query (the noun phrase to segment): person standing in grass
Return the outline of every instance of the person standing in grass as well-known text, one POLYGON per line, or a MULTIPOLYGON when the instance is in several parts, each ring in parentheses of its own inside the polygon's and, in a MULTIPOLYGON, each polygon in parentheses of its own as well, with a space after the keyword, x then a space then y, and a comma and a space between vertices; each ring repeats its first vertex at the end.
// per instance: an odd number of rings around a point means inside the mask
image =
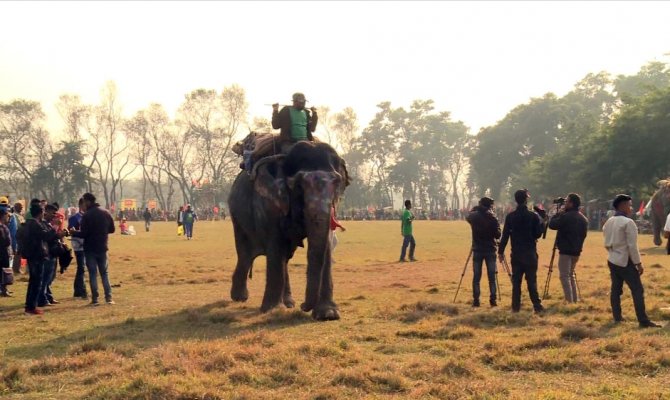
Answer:
POLYGON ((30 211, 31 218, 26 223, 21 246, 23 250, 23 255, 27 258, 29 276, 29 280, 26 297, 25 313, 29 315, 39 315, 44 314, 42 310, 37 308, 39 298, 42 291, 42 284, 45 264, 49 257, 49 247, 48 243, 52 242, 63 237, 65 233, 64 231, 57 232, 43 221, 44 211, 39 202, 31 206, 30 211))
POLYGON ((494 200, 488 197, 484 197, 479 200, 479 205, 474 208, 466 218, 472 229, 472 248, 473 268, 474 272, 473 279, 473 307, 480 307, 480 285, 483 263, 486 262, 487 273, 490 292, 490 304, 493 308, 497 306, 496 279, 496 251, 497 245, 496 240, 501 237, 501 232, 500 225, 495 215, 492 211, 494 200))
POLYGON ((644 297, 644 291, 641 279, 644 270, 637 244, 638 228, 631 217, 633 213, 632 198, 624 194, 618 194, 612 203, 616 213, 608 219, 603 228, 605 247, 608 252, 608 265, 610 270, 611 284, 610 300, 614 320, 617 324, 623 321, 621 306, 621 297, 624 283, 630 288, 638 321, 641 328, 662 327, 651 321, 646 313, 644 297))
POLYGON ((406 262, 405 258, 407 249, 409 245, 409 260, 412 262, 418 261, 414 258, 416 243, 413 234, 413 230, 412 223, 415 218, 411 211, 412 205, 410 200, 405 200, 405 209, 403 212, 401 219, 401 234, 403 237, 403 242, 399 262, 406 262))
POLYGON ((581 200, 578 194, 570 193, 567 197, 564 208, 552 217, 549 222, 549 228, 557 231, 556 245, 559 252, 558 268, 559 266, 560 279, 564 293, 565 299, 568 303, 574 303, 578 301, 578 295, 575 271, 576 265, 579 259, 588 230, 588 220, 579 210, 581 200))
POLYGON ((5 274, 1 269, 6 269, 10 270, 10 249, 12 244, 10 231, 8 226, 10 220, 10 216, 7 209, 3 208, 0 208, 0 297, 11 297, 11 293, 7 289, 8 284, 5 280, 5 274))
MULTIPOLYGON (((88 296, 85 281, 85 273, 86 267, 83 243, 84 243, 84 239, 77 237, 71 237, 71 243, 75 256, 77 267, 74 283, 74 298, 88 299, 88 296)), ((74 213, 68 220, 68 228, 76 231, 80 231, 82 218, 84 213, 84 202, 81 197, 78 204, 79 206, 78 212, 74 213)))
POLYGON ((89 273, 89 278, 91 289, 92 306, 99 306, 98 298, 99 296, 97 278, 99 272, 101 279, 107 304, 115 304, 112 298, 112 289, 109 281, 108 272, 108 235, 115 233, 115 228, 113 219, 109 212, 101 208, 96 201, 96 197, 90 193, 86 193, 82 196, 84 203, 85 212, 81 220, 80 231, 70 230, 72 237, 84 238, 84 246, 85 260, 89 273))
POLYGON ((184 233, 188 240, 192 240, 193 231, 193 227, 195 222, 198 218, 195 212, 192 208, 190 204, 188 204, 186 210, 184 210, 183 215, 184 233))
POLYGON ((506 216, 498 253, 500 262, 504 262, 504 255, 507 244, 511 238, 511 259, 513 288, 512 297, 512 312, 519 312, 521 305, 521 286, 525 276, 530 297, 535 312, 539 313, 545 311, 538 293, 537 282, 538 257, 536 243, 544 231, 544 225, 540 216, 535 212, 529 210, 527 204, 530 195, 526 189, 522 189, 515 192, 514 198, 517 204, 517 209, 506 216))
POLYGON ((145 228, 146 232, 149 232, 152 218, 152 215, 149 209, 150 208, 146 208, 143 214, 143 218, 145 222, 145 228))
POLYGON ((331 206, 330 228, 332 233, 331 242, 331 254, 333 253, 338 242, 336 231, 338 227, 343 233, 347 230, 339 222, 336 217, 336 211, 334 206, 331 206))

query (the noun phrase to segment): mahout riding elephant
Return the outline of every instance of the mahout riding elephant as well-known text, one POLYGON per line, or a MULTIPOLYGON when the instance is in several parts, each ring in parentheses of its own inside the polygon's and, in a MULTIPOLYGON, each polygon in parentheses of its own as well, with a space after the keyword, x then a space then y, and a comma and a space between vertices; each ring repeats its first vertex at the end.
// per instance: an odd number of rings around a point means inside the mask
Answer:
POLYGON ((246 301, 248 297, 247 281, 255 258, 264 254, 267 259, 265 291, 260 311, 265 312, 282 304, 290 308, 295 304, 291 292, 287 264, 297 248, 307 238, 307 282, 304 302, 300 308, 306 312, 312 311, 313 318, 320 320, 339 320, 338 308, 333 299, 333 287, 331 267, 330 214, 331 207, 337 203, 349 182, 345 162, 330 145, 324 143, 298 142, 287 153, 264 158, 256 162, 251 172, 242 171, 233 183, 229 199, 230 214, 233 224, 238 259, 232 281, 231 298, 235 301, 246 301))
POLYGON ((668 179, 659 181, 658 184, 659 189, 653 194, 651 201, 651 217, 654 239, 654 244, 658 246, 662 245, 662 235, 667 216, 670 211, 670 178, 668 179))

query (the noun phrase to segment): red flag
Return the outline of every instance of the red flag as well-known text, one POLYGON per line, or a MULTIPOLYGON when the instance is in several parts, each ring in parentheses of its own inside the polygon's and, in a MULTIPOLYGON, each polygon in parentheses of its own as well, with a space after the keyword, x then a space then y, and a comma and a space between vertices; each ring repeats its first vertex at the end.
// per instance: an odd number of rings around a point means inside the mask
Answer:
POLYGON ((640 215, 642 215, 644 213, 645 209, 645 204, 643 200, 640 205, 640 207, 638 213, 640 215))

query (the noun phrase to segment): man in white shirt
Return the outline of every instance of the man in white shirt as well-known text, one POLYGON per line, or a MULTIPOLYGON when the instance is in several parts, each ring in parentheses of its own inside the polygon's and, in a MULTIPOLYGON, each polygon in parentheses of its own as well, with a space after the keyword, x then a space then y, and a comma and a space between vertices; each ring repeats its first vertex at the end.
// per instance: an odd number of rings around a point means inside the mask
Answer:
POLYGON ((670 255, 670 214, 668 214, 664 228, 664 235, 666 239, 668 239, 666 243, 666 250, 668 255, 670 255))
POLYGON ((624 282, 628 285, 632 294, 636 315, 641 328, 658 327, 661 326, 649 320, 645 310, 644 291, 641 280, 641 276, 644 270, 637 244, 637 226, 631 218, 632 212, 632 197, 621 193, 613 200, 613 207, 616 211, 615 215, 607 220, 603 228, 605 240, 605 246, 608 251, 608 263, 611 275, 611 306, 615 322, 619 323, 623 321, 621 306, 621 298, 624 282))

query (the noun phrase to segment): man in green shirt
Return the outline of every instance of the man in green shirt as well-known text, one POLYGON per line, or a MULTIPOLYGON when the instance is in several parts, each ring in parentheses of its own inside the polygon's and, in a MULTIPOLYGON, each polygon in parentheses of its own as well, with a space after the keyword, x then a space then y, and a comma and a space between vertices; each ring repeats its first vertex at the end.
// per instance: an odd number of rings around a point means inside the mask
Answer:
POLYGON ((316 129, 318 118, 315 107, 311 107, 309 110, 305 108, 306 99, 303 93, 296 93, 292 95, 293 105, 284 107, 279 111, 279 104, 273 104, 272 125, 273 129, 280 129, 280 139, 284 142, 294 143, 300 141, 313 141, 314 139, 312 134, 316 129))
POLYGON ((405 200, 405 209, 402 215, 401 222, 401 233, 404 238, 399 262, 405 262, 406 251, 409 244, 409 259, 411 262, 418 261, 414 258, 414 254, 416 243, 413 234, 412 223, 414 219, 414 216, 411 211, 412 205, 410 200, 405 200))

